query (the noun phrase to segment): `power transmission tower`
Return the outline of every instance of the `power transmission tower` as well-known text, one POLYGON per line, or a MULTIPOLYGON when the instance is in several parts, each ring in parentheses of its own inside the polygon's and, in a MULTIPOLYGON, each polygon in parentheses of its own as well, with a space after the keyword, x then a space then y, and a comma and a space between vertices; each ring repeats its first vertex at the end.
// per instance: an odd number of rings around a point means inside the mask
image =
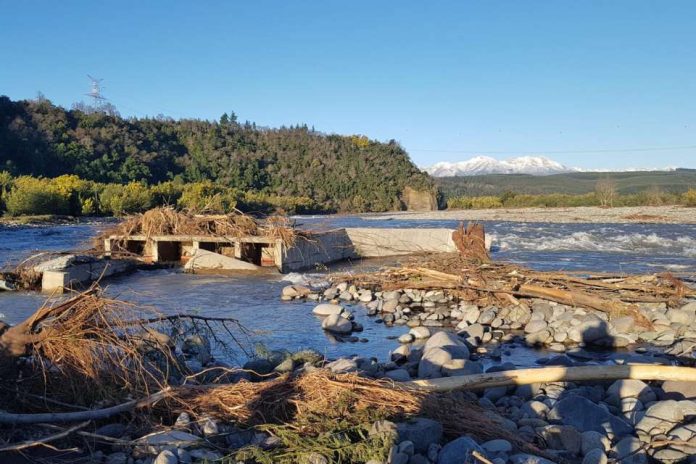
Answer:
POLYGON ((100 78, 95 78, 88 74, 87 77, 91 80, 90 92, 84 95, 91 97, 95 108, 99 108, 103 102, 107 100, 101 93, 102 88, 101 83, 104 80, 100 78))

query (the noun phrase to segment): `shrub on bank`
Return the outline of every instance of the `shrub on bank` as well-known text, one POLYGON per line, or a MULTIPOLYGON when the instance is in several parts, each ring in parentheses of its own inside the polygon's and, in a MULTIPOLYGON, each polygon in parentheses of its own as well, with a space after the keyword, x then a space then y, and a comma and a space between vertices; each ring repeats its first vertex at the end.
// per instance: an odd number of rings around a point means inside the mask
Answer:
POLYGON ((682 197, 683 203, 687 206, 692 207, 696 207, 696 189, 690 189, 685 193, 684 193, 682 197))
POLYGON ((126 185, 114 184, 108 184, 104 186, 99 196, 100 210, 103 213, 119 216, 126 214, 131 214, 145 211, 153 207, 152 194, 149 188, 145 185, 139 182, 132 182, 126 185))
POLYGON ((200 182, 192 183, 184 185, 181 196, 178 201, 178 205, 182 208, 197 212, 218 213, 226 213, 232 211, 237 205, 237 198, 239 194, 236 190, 227 188, 213 183, 212 181, 207 180, 200 182))
POLYGON ((47 179, 24 176, 14 179, 13 184, 6 196, 5 205, 7 212, 10 216, 55 214, 66 215, 70 213, 70 207, 69 198, 60 191, 53 182, 47 179))

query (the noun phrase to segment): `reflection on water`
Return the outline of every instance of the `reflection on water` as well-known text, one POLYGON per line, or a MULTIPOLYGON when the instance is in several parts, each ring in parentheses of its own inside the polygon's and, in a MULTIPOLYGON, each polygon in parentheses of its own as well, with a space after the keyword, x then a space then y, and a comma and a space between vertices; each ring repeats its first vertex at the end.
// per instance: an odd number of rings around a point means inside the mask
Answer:
MULTIPOLYGON (((282 302, 279 298, 281 288, 292 280, 302 279, 307 276, 296 274, 285 276, 272 272, 262 275, 227 276, 191 275, 171 270, 143 271, 109 280, 107 290, 109 295, 144 305, 150 305, 166 313, 193 312, 207 316, 236 318, 254 333, 251 341, 261 342, 269 348, 295 350, 312 347, 331 358, 355 354, 386 360, 389 352, 399 344, 393 339, 408 331, 406 327, 386 327, 367 317, 363 306, 349 306, 357 321, 363 325, 365 331, 355 335, 368 339, 367 343, 342 343, 324 334, 320 319, 310 314, 314 304, 310 302, 282 302)), ((696 272, 696 225, 653 225, 537 224, 492 222, 485 224, 488 232, 494 236, 493 259, 512 261, 542 270, 584 270, 614 272, 654 272, 662 270, 672 270, 691 273, 696 272)), ((104 223, 12 228, 0 228, 0 266, 21 260, 36 250, 67 250, 83 248, 104 223)), ((428 221, 367 219, 350 217, 295 218, 304 228, 357 226, 364 227, 456 227, 455 221, 428 221)), ((33 293, 0 293, 0 312, 8 323, 15 323, 28 315, 43 303, 44 296, 33 293)), ((518 365, 530 365, 544 353, 518 347, 503 355, 502 362, 511 361, 518 365)), ((391 262, 366 260, 339 265, 333 269, 364 270, 391 262)), ((311 274, 312 279, 322 279, 322 274, 311 274)))

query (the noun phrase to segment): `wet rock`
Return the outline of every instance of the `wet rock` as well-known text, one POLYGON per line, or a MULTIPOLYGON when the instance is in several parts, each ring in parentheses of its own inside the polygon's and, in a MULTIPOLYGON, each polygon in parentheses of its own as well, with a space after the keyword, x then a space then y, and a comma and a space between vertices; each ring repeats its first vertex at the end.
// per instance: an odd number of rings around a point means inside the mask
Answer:
POLYGON ((412 343, 415 339, 415 337, 410 333, 406 333, 398 337, 398 342, 404 344, 412 343))
POLYGON ((395 369, 389 371, 385 373, 385 377, 398 382, 406 381, 410 381, 411 377, 406 369, 395 369))
POLYGON ((443 427, 439 422, 425 418, 416 418, 407 422, 397 424, 397 428, 398 436, 400 441, 408 441, 412 442, 416 453, 424 453, 428 451, 429 447, 433 444, 438 444, 442 438, 443 434, 443 427))
POLYGON ((471 437, 464 436, 450 442, 443 446, 438 455, 437 464, 451 464, 474 463, 479 461, 471 455, 475 451, 486 457, 487 455, 483 448, 476 443, 471 437))
POLYGON ((311 453, 307 456, 304 464, 329 464, 329 462, 327 458, 318 453, 312 452, 314 453, 311 453))
POLYGON ((121 452, 118 452, 107 455, 105 460, 106 464, 127 464, 128 460, 128 455, 125 454, 127 453, 121 452))
POLYGON ((107 424, 100 427, 95 431, 95 434, 109 437, 114 438, 120 438, 125 434, 127 430, 127 426, 121 423, 110 423, 112 424, 107 424))
POLYGON ((372 291, 368 290, 364 290, 363 292, 359 293, 359 295, 358 299, 360 302, 367 303, 372 301, 373 299, 373 295, 372 291))
POLYGON ((178 430, 170 430, 151 433, 140 438, 135 442, 135 449, 143 453, 150 454, 157 454, 164 449, 168 449, 172 447, 183 448, 187 448, 192 447, 201 443, 202 439, 199 437, 190 433, 178 430))
POLYGON ((543 320, 531 320, 525 327, 524 331, 528 334, 534 333, 538 332, 547 328, 547 323, 543 320))
POLYGON ((620 404, 620 400, 631 398, 635 398, 639 400, 643 403, 651 402, 656 400, 656 395, 652 388, 642 381, 634 379, 628 379, 624 380, 616 380, 607 390, 607 403, 612 404, 616 406, 620 404))
POLYGON ((679 400, 696 400, 696 382, 676 381, 665 381, 662 385, 662 389, 664 393, 664 399, 679 400))
POLYGON ((629 434, 634 430, 629 423, 622 419, 609 413, 608 410, 594 403, 588 399, 577 395, 571 395, 558 401, 551 410, 548 415, 549 420, 557 421, 565 425, 570 425, 576 428, 580 432, 592 430, 602 433, 607 433, 619 437, 629 434))
POLYGON ((282 296, 290 298, 301 298, 305 297, 311 293, 310 289, 304 286, 298 285, 291 285, 283 288, 281 294, 282 296))
POLYGON ((323 303, 316 306, 313 310, 313 314, 319 316, 340 315, 345 310, 339 305, 327 303, 323 303))
POLYGON ((583 455, 587 455, 589 453, 593 450, 598 449, 605 453, 609 448, 611 443, 609 439, 604 434, 594 431, 587 431, 582 433, 581 451, 583 455))
POLYGON ((173 452, 169 450, 165 450, 159 453, 153 462, 153 464, 178 464, 179 462, 178 456, 173 452))
POLYGON ((635 319, 631 316, 623 316, 614 319, 613 318, 611 322, 616 331, 620 333, 632 333, 635 326, 635 319))
POLYGON ((647 437, 659 434, 665 434, 688 415, 696 415, 696 403, 687 400, 681 401, 667 400, 654 403, 646 411, 643 417, 636 425, 636 429, 638 436, 647 441, 649 441, 647 437))
POLYGON ((415 327, 410 330, 409 333, 416 339, 424 339, 429 338, 431 334, 429 329, 426 327, 418 326, 420 327, 415 327))
POLYGON ((381 308, 382 313, 383 312, 390 313, 394 313, 398 307, 399 303, 398 299, 393 299, 391 300, 385 300, 381 308))
POLYGON ((352 322, 338 314, 333 314, 326 317, 322 322, 322 329, 329 332, 337 334, 347 334, 351 333, 352 329, 352 322))
POLYGON ((186 337, 182 345, 182 352, 187 355, 193 356, 204 366, 210 362, 212 358, 211 353, 211 346, 209 341, 206 337, 196 334, 186 337))
POLYGON ((511 452, 513 448, 511 443, 509 441, 502 439, 495 439, 484 443, 481 445, 486 452, 494 454, 501 453, 507 453, 511 452))
POLYGON ((608 464, 608 458, 605 453, 602 449, 595 448, 585 455, 582 464, 608 464))
POLYGON ((573 454, 579 454, 581 449, 582 440, 582 436, 575 428, 571 426, 549 425, 538 431, 550 448, 558 450, 566 450, 573 454))
POLYGON ((648 464, 648 458, 646 454, 643 450, 643 445, 640 440, 632 436, 628 436, 619 441, 612 449, 612 456, 622 464, 648 464))
POLYGON ((267 359, 263 358, 258 358, 247 361, 244 365, 242 369, 261 375, 265 375, 271 373, 275 367, 273 363, 267 359))
POLYGON ((495 309, 490 308, 492 309, 487 309, 483 311, 480 315, 478 319, 478 322, 483 325, 489 325, 496 317, 496 313, 495 309))
POLYGON ((516 454, 510 457, 510 463, 513 464, 557 464, 549 460, 542 457, 537 456, 528 454, 516 454))
POLYGON ((546 330, 542 330, 534 333, 528 333, 525 337, 525 341, 527 344, 532 346, 545 344, 551 337, 550 331, 546 330))
POLYGON ((667 309, 666 316, 670 322, 680 324, 687 325, 691 324, 693 316, 690 312, 675 308, 667 309))
POLYGON ((334 373, 343 373, 354 372, 358 370, 358 365, 355 359, 340 358, 341 359, 331 362, 326 365, 326 368, 330 369, 334 373))
POLYGON ((464 321, 468 324, 473 324, 477 321, 480 316, 480 311, 478 307, 474 305, 468 305, 461 307, 460 312, 462 321, 464 321))

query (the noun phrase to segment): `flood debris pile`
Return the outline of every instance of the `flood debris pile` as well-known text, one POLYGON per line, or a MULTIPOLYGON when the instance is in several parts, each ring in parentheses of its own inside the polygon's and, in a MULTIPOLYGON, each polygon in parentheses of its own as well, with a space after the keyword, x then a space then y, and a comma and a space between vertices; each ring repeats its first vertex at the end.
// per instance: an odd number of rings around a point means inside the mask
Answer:
MULTIPOLYGON (((531 345, 543 345, 554 351, 564 352, 571 346, 623 347, 641 342, 662 346, 673 346, 673 354, 687 353, 695 344, 685 343, 674 345, 674 341, 696 339, 696 334, 690 326, 696 307, 685 304, 686 299, 696 297, 696 291, 669 274, 633 276, 584 275, 534 271, 510 264, 477 262, 465 259, 457 254, 442 254, 405 262, 403 266, 384 269, 374 273, 337 275, 333 277, 334 285, 318 296, 338 303, 357 301, 364 303, 370 315, 377 315, 387 324, 432 328, 442 327, 455 329, 476 345, 494 340, 510 340, 515 331, 522 331, 526 342, 531 345)), ((415 330, 407 342, 420 337, 415 330)))
POLYGON ((541 272, 460 254, 424 255, 371 273, 333 275, 328 288, 312 288, 295 285, 284 288, 282 299, 316 301, 315 314, 322 318, 322 328, 330 333, 343 326, 347 336, 354 312, 364 310, 378 323, 405 327, 397 340, 402 344, 390 354, 389 362, 375 363, 356 356, 337 360, 327 366, 336 372, 356 372, 364 376, 394 380, 434 391, 478 389, 477 404, 504 419, 500 427, 545 450, 543 457, 516 452, 508 439, 489 441, 469 434, 445 445, 430 462, 461 462, 461 456, 476 450, 484 460, 470 462, 522 463, 581 462, 585 464, 609 462, 687 462, 696 452, 696 371, 693 367, 696 344, 696 291, 669 274, 626 276, 541 272), (523 347, 538 347, 550 352, 537 360, 540 368, 520 369, 504 359, 523 347))
POLYGON ((20 324, 0 327, 0 458, 14 452, 30 453, 40 446, 88 456, 88 462, 178 463, 209 462, 225 458, 233 462, 257 463, 276 462, 387 462, 391 456, 404 462, 435 456, 442 441, 468 433, 480 440, 504 439, 519 451, 545 453, 501 428, 504 418, 475 404, 475 398, 465 393, 434 394, 351 373, 333 373, 319 353, 301 352, 272 360, 275 368, 265 374, 234 369, 214 359, 214 340, 226 333, 224 344, 236 340, 235 350, 245 350, 243 329, 232 319, 216 319, 184 314, 168 315, 143 310, 107 297, 96 287, 55 304, 43 306, 20 324))
MULTIPOLYGON (((120 237, 123 242, 133 236, 144 236, 148 238, 159 236, 209 236, 230 239, 246 237, 266 237, 282 240, 286 246, 291 246, 301 233, 293 225, 289 218, 278 215, 270 216, 263 221, 238 211, 220 215, 196 214, 192 212, 177 210, 171 207, 160 207, 149 210, 144 213, 129 216, 114 227, 104 230, 94 241, 95 249, 104 249, 104 239, 113 236, 120 237)), ((115 241, 113 252, 128 253, 127 248, 115 241)))

